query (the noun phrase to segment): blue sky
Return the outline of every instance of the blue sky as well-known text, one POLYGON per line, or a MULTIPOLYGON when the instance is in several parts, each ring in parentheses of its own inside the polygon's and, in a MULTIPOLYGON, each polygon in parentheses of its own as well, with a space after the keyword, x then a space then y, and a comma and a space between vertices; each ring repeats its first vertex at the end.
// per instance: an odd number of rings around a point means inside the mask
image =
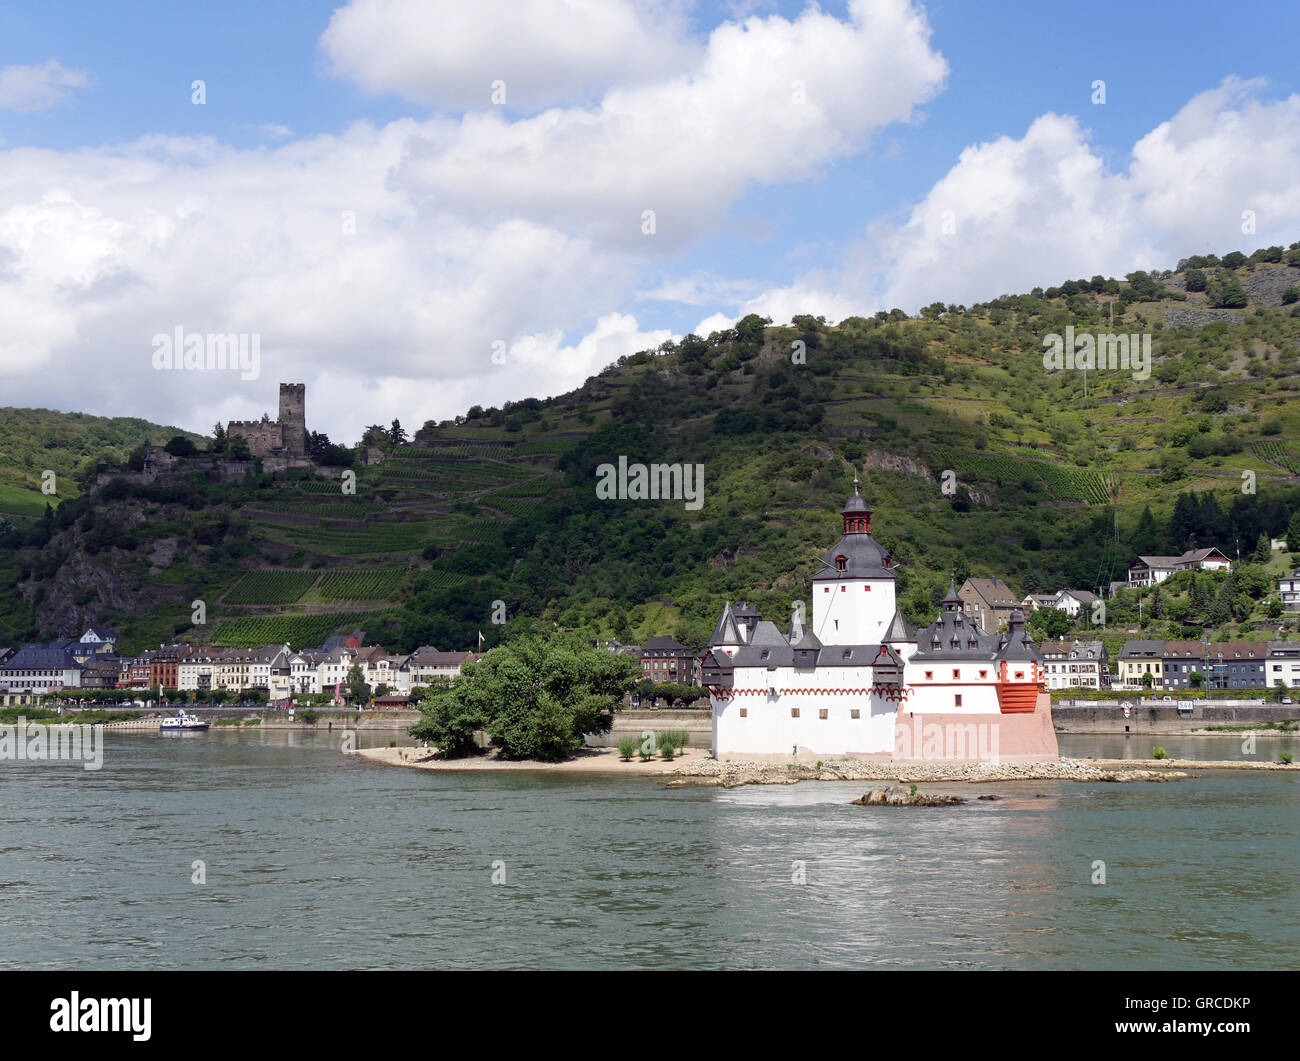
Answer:
MULTIPOLYGON (((188 411, 208 385, 170 379, 159 389, 137 357, 140 339, 187 315, 198 329, 256 328, 278 376, 297 371, 347 433, 374 419, 452 416, 466 405, 568 388, 621 351, 756 310, 779 318, 803 310, 837 317, 897 302, 910 311, 933 298, 963 302, 1080 275, 1172 264, 1182 254, 1300 239, 1285 173, 1295 157, 1297 7, 1258 3, 995 3, 874 1, 883 22, 867 25, 844 3, 824 3, 818 23, 801 3, 668 4, 649 0, 607 0, 643 26, 562 27, 528 48, 527 73, 501 56, 502 40, 531 34, 510 5, 480 4, 488 30, 449 29, 437 0, 399 24, 362 12, 327 39, 331 18, 375 2, 52 4, 19 1, 0 8, 0 168, 0 264, 27 286, 15 306, 50 295, 49 323, 0 346, 0 368, 19 403, 129 414, 141 391, 186 426, 206 426, 214 417, 188 411), (300 323, 305 310, 338 300, 321 278, 301 279, 331 253, 301 234, 304 188, 339 187, 338 206, 369 201, 383 231, 364 221, 358 267, 374 286, 365 306, 316 330, 300 323), (751 111, 725 100, 727 83, 762 73, 761 35, 825 80, 813 92, 835 112, 788 137, 756 95, 751 111), (538 121, 550 107, 576 122, 572 170, 593 201, 621 211, 620 187, 665 188, 664 239, 649 251, 568 196, 561 166, 567 141, 538 121), (687 164, 642 178, 683 136, 656 139, 655 122, 692 128, 659 85, 690 78, 681 95, 709 121, 754 123, 755 137, 692 142, 703 176, 694 195, 687 164), (648 123, 645 158, 614 131, 584 140, 586 122, 614 92, 647 93, 635 121, 648 123), (4 71, 53 63, 79 81, 42 106, 5 93, 4 71), (945 197, 958 206, 963 253, 945 272, 917 236, 945 197), (382 381, 358 369, 371 311, 404 349, 382 381), (47 369, 66 360, 123 366, 125 385, 80 393, 47 369), (69 228, 59 246, 39 246, 27 219, 53 195, 69 228), (1220 173, 1212 158, 1253 152, 1260 141, 1271 145, 1257 187, 1247 168, 1220 173), (517 350, 510 370, 445 348, 480 350, 495 335, 517 350), (1133 146, 1185 111, 1182 128, 1134 168, 1133 146), (463 307, 465 319, 406 336, 391 321, 449 312, 463 307), (95 292, 73 328, 58 322, 69 284, 95 292), (510 84, 537 86, 494 109, 485 97, 501 65, 510 84), (1024 226, 1051 228, 1060 212, 1060 245, 1026 254, 1024 226), (710 33, 746 17, 763 25, 727 50, 710 33), (871 48, 903 23, 928 25, 928 46, 902 36, 882 53, 871 48), (1050 172, 1101 169, 1035 200, 1050 172), (1261 210, 1259 238, 1240 235, 1238 205, 1261 210), (501 180, 499 159, 524 159, 505 191, 476 191, 501 180), (374 144, 334 150, 356 122, 374 144), (979 217, 978 203, 1023 188, 993 215, 979 217), (260 291, 233 296, 255 261, 260 291), (587 63, 590 82, 575 90, 564 77, 587 63), (360 174, 364 158, 387 157, 386 171, 360 174), (169 293, 163 274, 200 271, 169 293), (539 279, 551 266, 567 273, 563 289, 539 279), (205 80, 207 103, 192 105, 190 83, 205 80), (206 232, 188 223, 196 210, 215 215, 206 232), (769 153, 804 152, 808 159, 773 164, 769 153), (916 59, 877 72, 890 51, 916 59), (1094 80, 1105 80, 1106 104, 1091 103, 1094 80), (960 166, 963 151, 1006 140, 960 166), (437 42, 454 35, 455 59, 437 42), (843 43, 846 56, 819 64, 843 43)), ((224 415, 253 414, 273 401, 271 380, 216 389, 224 415)))

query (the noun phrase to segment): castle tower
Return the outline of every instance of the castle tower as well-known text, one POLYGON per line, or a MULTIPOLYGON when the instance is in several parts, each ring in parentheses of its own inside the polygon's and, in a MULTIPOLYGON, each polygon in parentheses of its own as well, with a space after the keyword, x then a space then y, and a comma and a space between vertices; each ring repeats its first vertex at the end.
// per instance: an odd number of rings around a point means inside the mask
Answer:
POLYGON ((859 493, 855 479, 855 491, 843 510, 843 538, 822 558, 822 569, 813 576, 813 633, 825 645, 865 645, 882 643, 896 612, 895 576, 891 556, 871 535, 871 510, 859 493))
POLYGON ((280 383, 279 392, 279 411, 278 420, 281 430, 282 444, 288 456, 306 456, 305 397, 305 384, 280 383))

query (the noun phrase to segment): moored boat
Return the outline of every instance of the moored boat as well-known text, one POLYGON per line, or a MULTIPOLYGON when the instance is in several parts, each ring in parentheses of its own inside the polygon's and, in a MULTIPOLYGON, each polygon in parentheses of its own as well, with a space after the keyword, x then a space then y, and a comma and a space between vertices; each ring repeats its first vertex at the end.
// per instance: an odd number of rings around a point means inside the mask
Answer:
POLYGON ((160 731, 188 731, 207 730, 211 724, 181 710, 176 716, 165 718, 160 723, 160 731))

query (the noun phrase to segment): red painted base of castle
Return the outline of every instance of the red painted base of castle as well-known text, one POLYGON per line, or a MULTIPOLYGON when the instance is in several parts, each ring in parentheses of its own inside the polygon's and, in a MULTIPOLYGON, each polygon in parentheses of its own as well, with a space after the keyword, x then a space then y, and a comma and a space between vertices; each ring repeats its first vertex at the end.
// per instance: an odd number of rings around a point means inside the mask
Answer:
POLYGON ((1011 713, 981 715, 945 713, 911 714, 904 705, 897 715, 895 759, 948 759, 959 761, 988 759, 991 751, 999 761, 1048 761, 1060 758, 1057 738, 1052 723, 1050 694, 1038 690, 1031 710, 1011 713), (949 737, 949 732, 962 735, 957 745, 949 737), (978 727, 986 727, 986 732, 980 732, 978 727))

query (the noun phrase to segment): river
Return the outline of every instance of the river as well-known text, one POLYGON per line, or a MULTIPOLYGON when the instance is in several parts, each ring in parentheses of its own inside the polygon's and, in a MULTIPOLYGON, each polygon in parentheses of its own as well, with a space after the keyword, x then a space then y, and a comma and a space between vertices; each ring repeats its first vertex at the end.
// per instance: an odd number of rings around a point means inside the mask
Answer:
MULTIPOLYGON (((201 734, 110 733, 98 772, 65 763, 0 762, 0 794, 7 812, 0 836, 0 967, 39 969, 379 968, 536 969, 888 968, 1201 969, 1297 968, 1300 955, 1300 776, 1224 771, 1161 784, 1023 783, 990 787, 1003 798, 938 809, 862 808, 848 805, 865 783, 812 783, 775 787, 665 789, 655 779, 522 773, 436 773, 387 767, 340 754, 337 734, 217 731, 201 734)), ((1146 757, 1153 740, 1064 735, 1062 754, 1146 757)), ((1240 737, 1162 738, 1170 754, 1209 759, 1242 758, 1240 737)), ((1259 738, 1258 754, 1273 758, 1296 737, 1259 738)))

